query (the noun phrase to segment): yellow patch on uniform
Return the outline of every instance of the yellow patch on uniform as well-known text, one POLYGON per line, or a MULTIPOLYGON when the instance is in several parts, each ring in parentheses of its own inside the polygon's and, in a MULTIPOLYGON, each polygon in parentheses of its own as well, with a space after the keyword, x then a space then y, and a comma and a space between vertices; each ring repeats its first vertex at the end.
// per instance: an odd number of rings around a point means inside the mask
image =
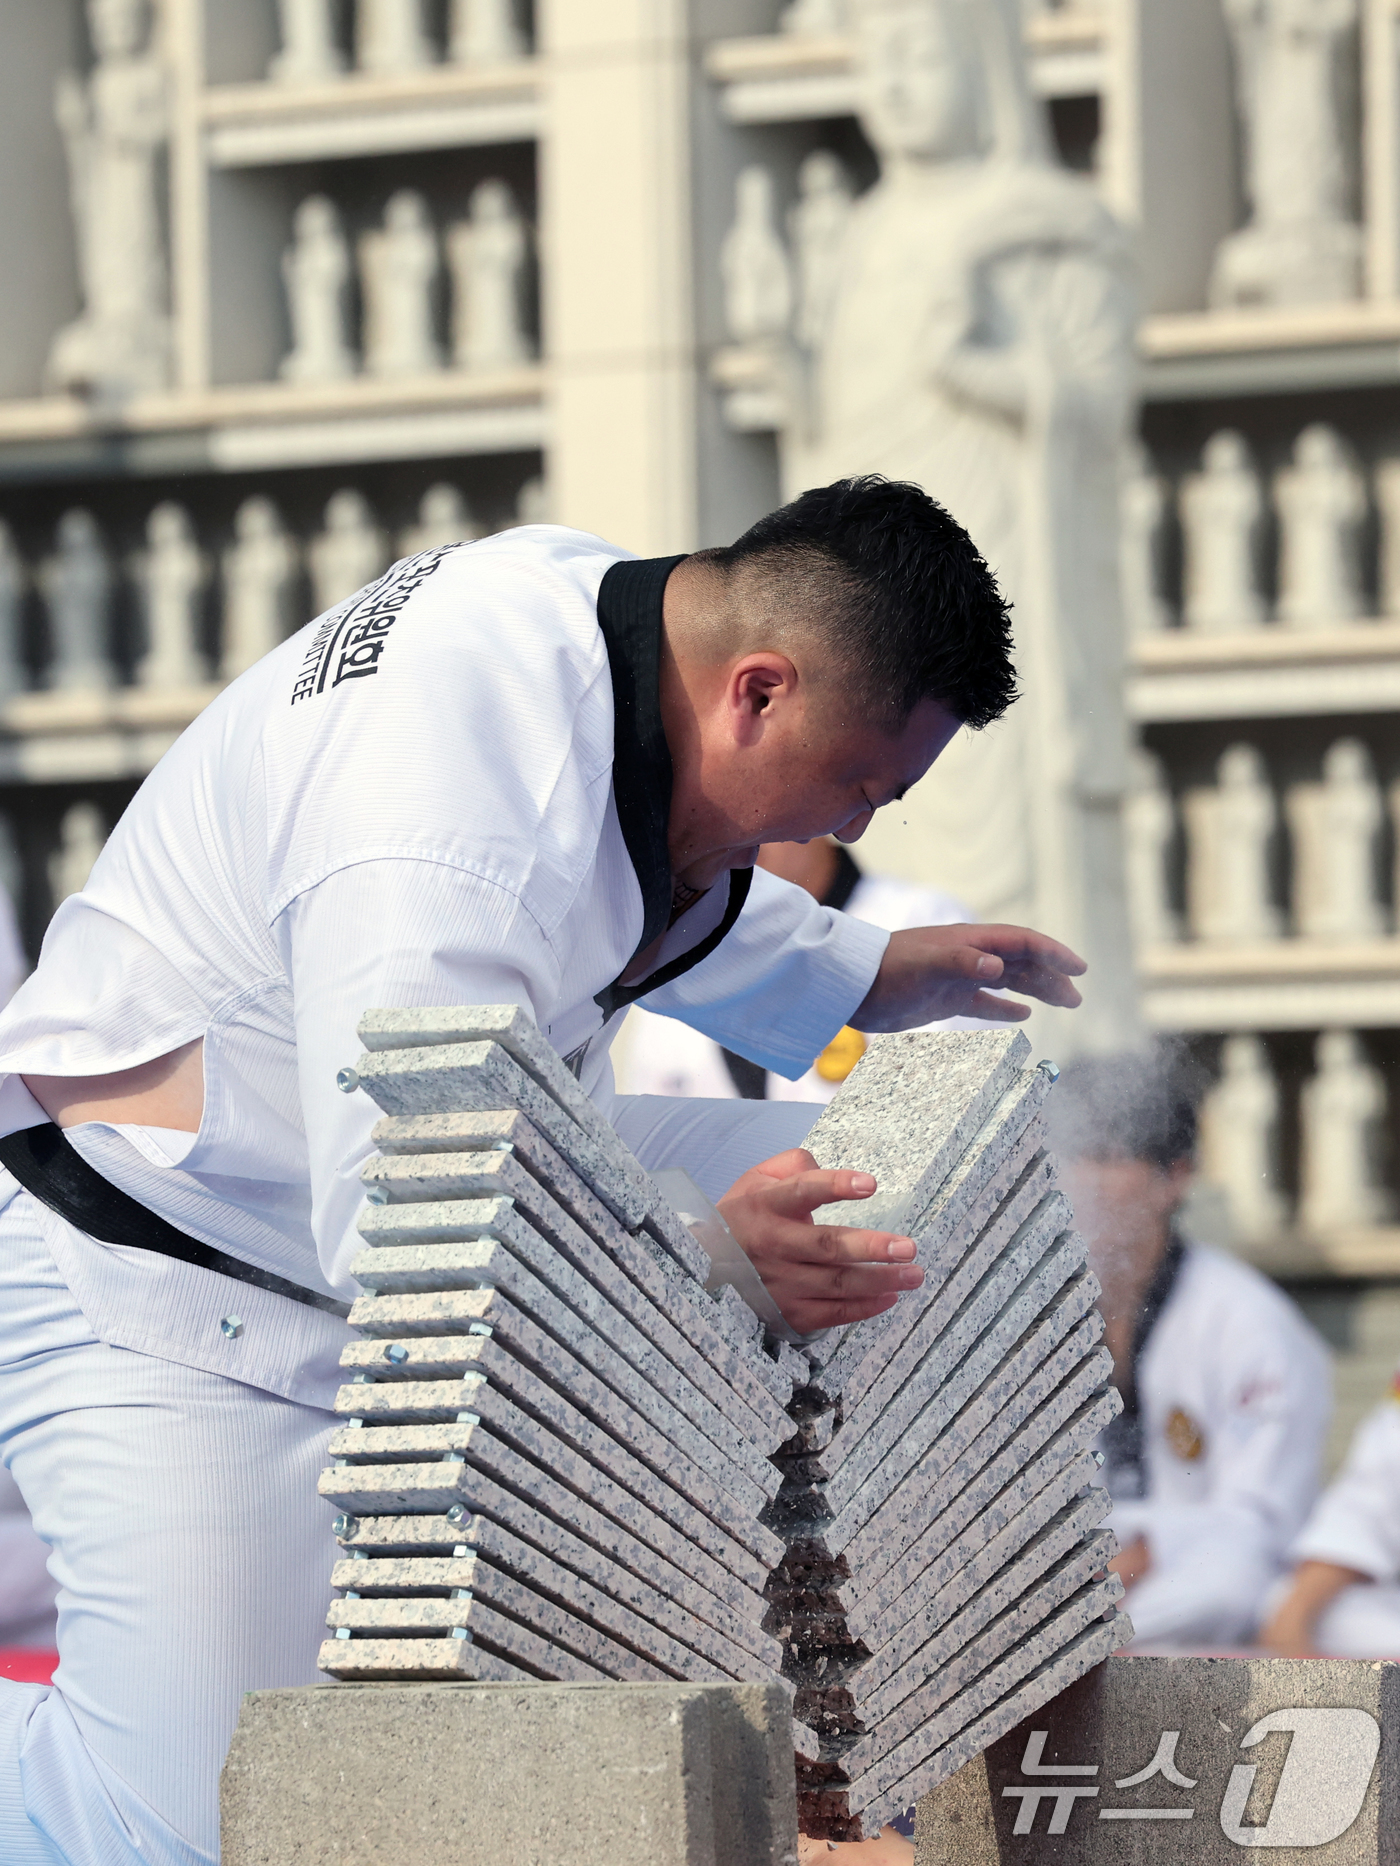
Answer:
POLYGON ((842 1028, 821 1053, 815 1063, 815 1071, 823 1081, 842 1083, 851 1073, 867 1049, 867 1039, 861 1032, 849 1026, 842 1028))
POLYGON ((1388 1396, 1391 1401, 1400 1404, 1400 1368, 1397 1368, 1389 1387, 1388 1396))
POLYGON ((1187 1462, 1193 1462, 1201 1457, 1206 1446, 1202 1428, 1180 1407, 1173 1409, 1166 1420, 1165 1435, 1168 1446, 1177 1457, 1187 1462))

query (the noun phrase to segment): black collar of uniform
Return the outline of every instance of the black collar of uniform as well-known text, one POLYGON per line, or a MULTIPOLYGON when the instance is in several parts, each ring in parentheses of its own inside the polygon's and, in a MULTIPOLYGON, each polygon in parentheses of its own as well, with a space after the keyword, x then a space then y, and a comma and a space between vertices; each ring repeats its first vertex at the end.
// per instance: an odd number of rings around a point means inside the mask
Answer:
POLYGON ((1138 1312, 1131 1346, 1129 1366, 1117 1382, 1124 1409, 1101 1434, 1109 1468, 1109 1486, 1113 1495, 1121 1501, 1145 1496, 1146 1473, 1137 1371, 1156 1325, 1176 1285, 1187 1254, 1187 1246, 1173 1226, 1166 1249, 1157 1266, 1138 1312))
POLYGON ((844 844, 836 844, 837 866, 831 883, 822 896, 821 903, 824 907, 840 911, 846 908, 855 890, 863 878, 862 871, 844 844))
MULTIPOLYGON (((660 683, 664 589, 682 555, 664 558, 619 561, 608 568, 600 585, 596 613, 609 658, 615 709, 613 787, 621 832, 643 896, 644 920, 636 952, 642 951, 665 933, 672 921, 673 883, 667 839, 674 772, 661 718, 660 683)), ((695 947, 632 988, 614 984, 595 995, 606 1016, 689 969, 714 950, 738 918, 751 883, 752 869, 731 873, 727 907, 721 923, 695 947)))

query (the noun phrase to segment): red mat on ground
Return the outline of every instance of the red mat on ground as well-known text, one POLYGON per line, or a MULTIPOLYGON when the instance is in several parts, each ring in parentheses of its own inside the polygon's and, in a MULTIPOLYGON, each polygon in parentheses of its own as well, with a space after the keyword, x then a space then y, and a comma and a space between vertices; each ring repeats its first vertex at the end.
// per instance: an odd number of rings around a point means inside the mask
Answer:
POLYGON ((58 1662, 58 1652, 50 1650, 0 1647, 0 1678, 19 1683, 49 1683, 58 1662))

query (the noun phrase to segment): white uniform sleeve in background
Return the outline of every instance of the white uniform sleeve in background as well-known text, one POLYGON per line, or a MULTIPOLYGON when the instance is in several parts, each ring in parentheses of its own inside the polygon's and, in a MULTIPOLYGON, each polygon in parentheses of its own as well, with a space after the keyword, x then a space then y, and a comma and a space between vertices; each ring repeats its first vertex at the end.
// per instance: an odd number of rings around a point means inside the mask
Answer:
POLYGON ((1291 1551, 1293 1561, 1318 1560, 1352 1568, 1378 1582, 1400 1581, 1400 1401, 1389 1400, 1366 1416, 1356 1432, 1340 1474, 1321 1497, 1291 1551))

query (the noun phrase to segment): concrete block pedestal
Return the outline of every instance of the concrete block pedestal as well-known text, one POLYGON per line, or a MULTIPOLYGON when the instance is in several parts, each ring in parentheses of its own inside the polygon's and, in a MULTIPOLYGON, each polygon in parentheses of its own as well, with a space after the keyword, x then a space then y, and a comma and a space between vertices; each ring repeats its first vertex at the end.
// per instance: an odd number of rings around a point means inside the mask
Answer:
POLYGON ((1106 1661, 921 1800, 916 1823, 916 1866, 1227 1866, 1255 1848, 1281 1866, 1400 1866, 1400 1663, 1286 1659, 1114 1657, 1106 1661))
POLYGON ((602 1866, 795 1866, 797 1845, 790 1699, 776 1685, 428 1683, 337 1685, 249 1693, 222 1774, 221 1866, 602 1866))

